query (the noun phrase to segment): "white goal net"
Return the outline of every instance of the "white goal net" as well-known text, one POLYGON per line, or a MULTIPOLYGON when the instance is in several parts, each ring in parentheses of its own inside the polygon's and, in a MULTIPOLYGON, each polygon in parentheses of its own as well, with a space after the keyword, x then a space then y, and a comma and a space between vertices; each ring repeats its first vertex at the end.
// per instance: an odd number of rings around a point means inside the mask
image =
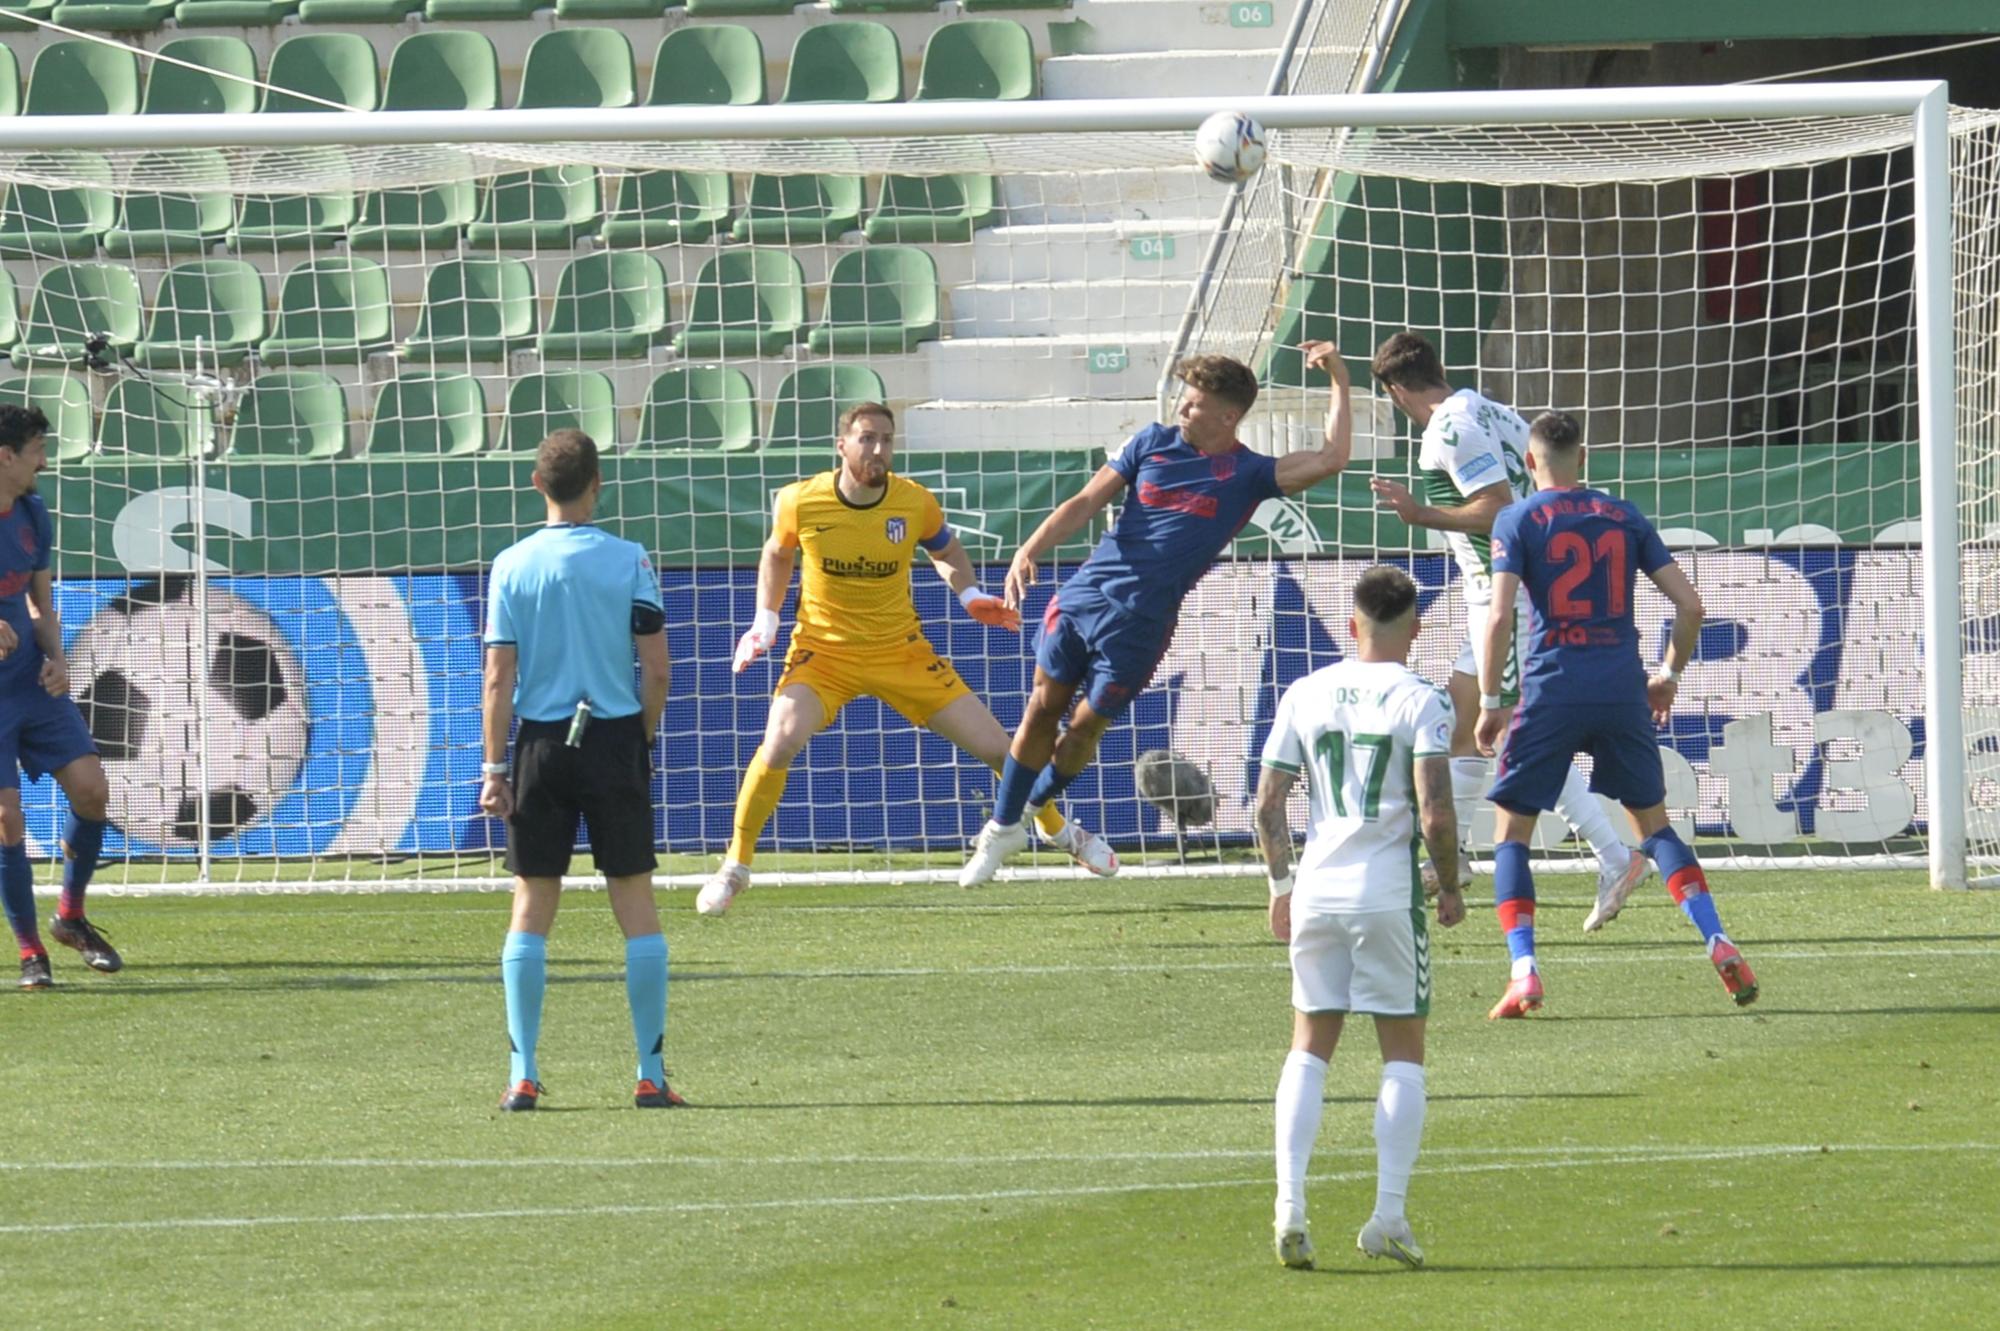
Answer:
MULTIPOLYGON (((738 777, 761 736, 771 669, 730 672, 775 489, 831 465, 832 420, 849 403, 880 398, 898 412, 898 469, 930 486, 991 586, 1024 536, 1146 422, 1226 193, 1191 165, 1192 130, 1212 105, 1137 100, 321 116, 153 117, 0 123, 0 236, 14 368, 0 398, 39 405, 52 419, 50 498, 73 680, 113 779, 112 880, 368 886, 492 880, 500 830, 476 811, 482 571, 540 517, 525 460, 549 428, 577 424, 608 450, 605 525, 649 547, 662 573, 675 678, 656 759, 656 817, 667 873, 704 873, 727 842, 738 777)), ((1584 416, 1592 480, 1635 498, 1671 536, 1712 611, 1664 748, 1673 815, 1727 861, 1922 857, 1935 820, 1927 781, 1920 426, 1923 235, 1907 103, 1745 97, 1722 112, 1610 91, 1590 118, 1444 97, 1265 101, 1272 162, 1251 186, 1189 349, 1249 359, 1267 384, 1245 439, 1268 452, 1317 445, 1328 389, 1301 370, 1301 341, 1334 338, 1357 373, 1357 456, 1348 473, 1294 501, 1268 504, 1188 601, 1169 656, 1067 803, 1140 869, 1244 859, 1257 754, 1278 690, 1342 651, 1353 577, 1379 558, 1409 566, 1427 595, 1418 668, 1441 678, 1463 633, 1463 609, 1443 550, 1375 507, 1369 476, 1409 477, 1411 433, 1366 381, 1372 347, 1405 327, 1437 340, 1453 380, 1532 413, 1555 406, 1584 416), (1213 818, 1179 830, 1136 789, 1135 759, 1157 749, 1192 760, 1215 787, 1213 818), (1395 125, 1351 113, 1387 101, 1434 106, 1395 125)), ((765 840, 759 866, 812 876, 925 874, 955 866, 992 797, 986 769, 865 699, 807 747, 765 840)), ((1992 126, 1966 117, 1954 136, 1960 462, 1966 563, 1966 710, 1974 836, 2000 805, 2000 676, 1978 668, 2000 603, 1986 539, 1993 530, 1992 126)), ((973 624, 921 566, 914 594, 931 639, 1010 727, 1032 672, 1032 640, 973 624)), ((63 805, 47 780, 23 788, 35 847, 52 854, 63 805)), ((1663 608, 1641 602, 1651 651, 1663 608)))

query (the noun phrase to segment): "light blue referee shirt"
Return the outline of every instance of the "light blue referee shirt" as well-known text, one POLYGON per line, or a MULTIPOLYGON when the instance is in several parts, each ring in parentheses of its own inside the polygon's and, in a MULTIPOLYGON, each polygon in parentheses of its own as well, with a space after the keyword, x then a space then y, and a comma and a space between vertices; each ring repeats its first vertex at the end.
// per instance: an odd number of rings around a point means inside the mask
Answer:
POLYGON ((606 719, 637 714, 641 709, 636 683, 632 615, 635 604, 662 609, 659 580, 642 547, 587 525, 557 524, 542 528, 503 551, 494 562, 488 586, 486 645, 514 645, 519 653, 515 709, 521 720, 568 721, 580 700, 589 700, 595 718, 606 719))

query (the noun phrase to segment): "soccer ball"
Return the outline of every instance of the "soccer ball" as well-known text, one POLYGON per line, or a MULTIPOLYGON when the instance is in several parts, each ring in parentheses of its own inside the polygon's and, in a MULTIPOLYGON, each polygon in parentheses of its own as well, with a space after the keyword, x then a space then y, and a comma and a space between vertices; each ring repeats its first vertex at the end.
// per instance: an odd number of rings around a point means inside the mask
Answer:
POLYGON ((81 684, 75 695, 107 770, 110 818, 125 834, 166 846, 196 845, 204 806, 212 840, 221 841, 263 820, 300 775, 310 735, 301 663, 270 617, 233 593, 211 588, 206 632, 193 600, 190 578, 170 576, 135 585, 129 593, 106 604, 83 626, 70 653, 72 678, 81 684), (208 784, 201 784, 199 714, 205 704, 208 715, 208 784), (209 672, 205 692, 198 680, 203 659, 209 672))
POLYGON ((1195 146, 1197 161, 1212 179, 1225 184, 1246 181, 1262 167, 1266 155, 1264 131, 1260 124, 1249 116, 1235 112, 1219 112, 1207 118, 1198 129, 1195 146))

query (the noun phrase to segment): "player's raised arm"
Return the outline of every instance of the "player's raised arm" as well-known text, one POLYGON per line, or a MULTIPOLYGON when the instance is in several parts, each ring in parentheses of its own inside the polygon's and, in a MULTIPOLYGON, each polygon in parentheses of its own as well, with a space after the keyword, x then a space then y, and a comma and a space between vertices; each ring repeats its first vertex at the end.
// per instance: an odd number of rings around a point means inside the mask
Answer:
POLYGON ((1123 493, 1127 485, 1126 477, 1112 465, 1102 465, 1081 490, 1058 506, 1039 526, 1017 553, 1010 565, 1005 584, 1005 605, 1016 610, 1022 605, 1026 590, 1038 580, 1037 562, 1084 528, 1123 493))
POLYGON ((762 549, 759 560, 757 606, 752 625, 741 637, 734 656, 733 670, 739 673, 774 645, 780 625, 778 612, 791 581, 799 543, 791 486, 781 491, 774 505, 773 529, 762 549))
POLYGON ((1371 478, 1370 485, 1379 503, 1409 526, 1482 535, 1490 532, 1498 513, 1516 498, 1510 482, 1502 480, 1477 490, 1458 506, 1439 506, 1420 503, 1406 485, 1379 475, 1371 478))
POLYGON ((1698 592, 1677 564, 1669 559, 1666 563, 1648 571, 1649 578, 1674 606, 1675 614, 1670 640, 1660 671, 1649 679, 1647 687, 1648 702, 1658 723, 1666 724, 1675 700, 1680 674, 1692 660, 1706 612, 1698 592))
POLYGON ((1475 741, 1480 753, 1488 757, 1494 756, 1507 723, 1502 701, 1503 672, 1515 630, 1515 606, 1520 590, 1520 576, 1514 573, 1496 572, 1493 579, 1492 601, 1485 629, 1484 653, 1479 662, 1480 713, 1475 729, 1475 741))
POLYGON ((1352 435, 1351 375, 1336 345, 1330 342, 1310 342, 1303 345, 1307 367, 1326 371, 1332 380, 1333 390, 1323 445, 1318 451, 1293 453, 1277 460, 1274 480, 1287 497, 1300 492, 1342 471, 1351 459, 1352 435))

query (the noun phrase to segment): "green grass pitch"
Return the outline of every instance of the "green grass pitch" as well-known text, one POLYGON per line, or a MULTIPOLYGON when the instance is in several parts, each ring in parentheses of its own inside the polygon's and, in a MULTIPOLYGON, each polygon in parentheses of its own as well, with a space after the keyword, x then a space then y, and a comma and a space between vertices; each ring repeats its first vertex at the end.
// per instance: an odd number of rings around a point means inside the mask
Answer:
POLYGON ((1720 908, 1765 986, 1755 1008, 1732 1007, 1688 927, 1655 884, 1605 933, 1583 937, 1584 878, 1545 877, 1540 923, 1549 1009, 1528 1022, 1487 1023, 1507 967, 1490 910, 1437 937, 1428 1128, 1409 1207, 1431 1265, 1416 1273, 1362 1260, 1351 1243, 1373 1200, 1372 1102, 1379 1063, 1363 1020, 1335 1059, 1309 1197, 1321 1269, 1287 1273, 1270 1254, 1272 1093, 1290 1029, 1283 952, 1265 936, 1260 883, 1241 879, 1006 885, 975 895, 942 886, 757 889, 721 922, 696 918, 689 891, 662 893, 673 965, 668 1061, 692 1111, 636 1112, 618 938, 601 892, 575 891, 556 923, 542 1061, 548 1109, 498 1115, 506 1055, 497 959, 507 908, 498 895, 101 898, 93 908, 130 960, 123 975, 98 978, 59 951, 55 991, 0 995, 0 1324, 10 1327, 1007 1327, 1978 1328, 2000 1312, 2000 894, 1932 894, 1914 874, 1717 874, 1720 908))

